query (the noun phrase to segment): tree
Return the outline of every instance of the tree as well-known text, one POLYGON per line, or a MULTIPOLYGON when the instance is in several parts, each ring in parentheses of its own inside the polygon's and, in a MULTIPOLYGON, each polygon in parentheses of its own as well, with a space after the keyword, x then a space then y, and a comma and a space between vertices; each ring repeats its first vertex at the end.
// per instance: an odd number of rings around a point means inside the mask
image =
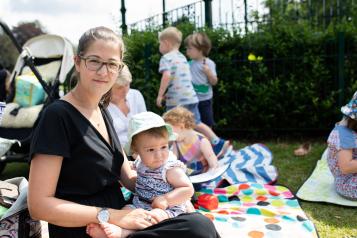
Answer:
MULTIPOLYGON (((19 54, 13 43, 9 37, 5 33, 0 30, 0 65, 1 65, 11 71, 15 64, 17 58, 19 54)), ((46 33, 43 27, 39 21, 32 22, 21 22, 16 26, 11 29, 17 41, 19 42, 20 46, 23 46, 26 41, 33 37, 46 33)))
POLYGON ((21 46, 23 46, 26 41, 36 36, 43 34, 47 33, 46 32, 40 22, 36 20, 37 21, 29 22, 22 22, 17 25, 18 26, 13 27, 12 31, 13 31, 15 37, 21 46))
POLYGON ((11 41, 7 35, 3 34, 2 35, 0 31, 0 43, 1 41, 0 48, 0 65, 1 65, 9 70, 12 70, 16 62, 16 60, 19 54, 13 43, 11 41))

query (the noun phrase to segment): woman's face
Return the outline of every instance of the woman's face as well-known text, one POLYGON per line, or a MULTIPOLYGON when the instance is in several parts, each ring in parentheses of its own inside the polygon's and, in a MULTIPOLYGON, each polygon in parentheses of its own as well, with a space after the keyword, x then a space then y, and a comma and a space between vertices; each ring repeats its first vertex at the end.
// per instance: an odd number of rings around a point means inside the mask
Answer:
POLYGON ((75 66, 78 73, 79 71, 80 79, 78 85, 85 88, 89 92, 93 94, 99 94, 100 97, 105 94, 113 85, 118 75, 118 71, 114 70, 118 65, 119 67, 123 64, 120 58, 120 48, 118 42, 109 41, 101 40, 96 40, 89 46, 87 50, 83 55, 79 56, 75 56, 75 66))
POLYGON ((112 101, 119 101, 125 99, 127 95, 130 88, 130 83, 126 83, 128 84, 122 85, 114 84, 113 88, 112 89, 112 101))

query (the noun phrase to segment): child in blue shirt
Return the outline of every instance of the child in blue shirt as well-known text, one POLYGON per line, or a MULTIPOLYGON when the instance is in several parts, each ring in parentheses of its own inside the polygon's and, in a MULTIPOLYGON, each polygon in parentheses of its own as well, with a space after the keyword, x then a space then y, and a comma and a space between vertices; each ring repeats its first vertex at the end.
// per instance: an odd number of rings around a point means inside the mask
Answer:
POLYGON ((216 70, 216 65, 208 56, 211 49, 211 42, 207 35, 203 32, 199 32, 190 35, 185 39, 186 51, 187 56, 191 59, 190 69, 192 77, 192 81, 194 88, 199 100, 199 111, 201 115, 201 119, 203 123, 204 123, 212 128, 214 124, 213 109, 213 93, 212 86, 216 85, 218 80, 216 70))
POLYGON ((352 200, 357 200, 357 93, 356 91, 350 102, 341 108, 341 111, 344 115, 342 120, 336 124, 335 128, 333 129, 328 138, 328 165, 334 177, 335 188, 337 193, 346 198, 352 200))
POLYGON ((166 111, 180 105, 186 108, 194 114, 196 125, 194 128, 209 138, 213 146, 214 151, 217 156, 222 156, 230 144, 229 141, 221 139, 212 131, 212 129, 201 121, 201 115, 198 108, 198 98, 192 84, 192 78, 186 57, 179 51, 182 39, 182 34, 176 27, 168 27, 159 33, 159 39, 160 45, 159 49, 162 56, 160 60, 159 71, 162 75, 159 92, 156 101, 157 106, 161 108, 163 100, 165 100, 166 111))

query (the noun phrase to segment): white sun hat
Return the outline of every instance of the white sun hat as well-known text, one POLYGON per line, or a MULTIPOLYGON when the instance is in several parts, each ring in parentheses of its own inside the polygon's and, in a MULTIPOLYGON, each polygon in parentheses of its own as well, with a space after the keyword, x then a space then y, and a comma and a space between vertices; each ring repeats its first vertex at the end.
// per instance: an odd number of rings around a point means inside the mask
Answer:
POLYGON ((152 128, 156 128, 160 127, 165 126, 168 132, 169 137, 169 141, 174 141, 177 137, 174 135, 172 127, 164 121, 162 117, 152 112, 143 112, 133 116, 129 121, 128 130, 128 141, 124 148, 124 149, 127 154, 127 155, 131 155, 131 147, 132 139, 133 137, 141 132, 145 131, 152 128))

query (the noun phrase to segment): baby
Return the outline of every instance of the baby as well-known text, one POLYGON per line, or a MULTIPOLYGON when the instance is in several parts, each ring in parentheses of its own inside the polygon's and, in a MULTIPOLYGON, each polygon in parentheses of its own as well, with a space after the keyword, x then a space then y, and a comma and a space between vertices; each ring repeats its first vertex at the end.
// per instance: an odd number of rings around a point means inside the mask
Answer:
MULTIPOLYGON (((135 194, 132 204, 125 207, 125 209, 131 209, 140 208, 150 210, 153 216, 158 217, 162 220, 175 217, 183 213, 192 211, 194 207, 188 205, 194 192, 193 186, 189 179, 185 173, 186 166, 177 159, 175 155, 169 151, 169 141, 175 139, 171 126, 165 123, 161 116, 151 112, 143 112, 133 116, 129 121, 128 134, 128 142, 125 147, 125 149, 128 155, 137 154, 137 158, 134 163, 135 168, 137 172, 137 177, 135 187, 135 194)), ((127 230, 114 225, 106 223, 101 225, 95 224, 88 225, 87 232, 91 237, 98 238, 116 238, 125 237, 136 231, 133 230, 127 230)))

